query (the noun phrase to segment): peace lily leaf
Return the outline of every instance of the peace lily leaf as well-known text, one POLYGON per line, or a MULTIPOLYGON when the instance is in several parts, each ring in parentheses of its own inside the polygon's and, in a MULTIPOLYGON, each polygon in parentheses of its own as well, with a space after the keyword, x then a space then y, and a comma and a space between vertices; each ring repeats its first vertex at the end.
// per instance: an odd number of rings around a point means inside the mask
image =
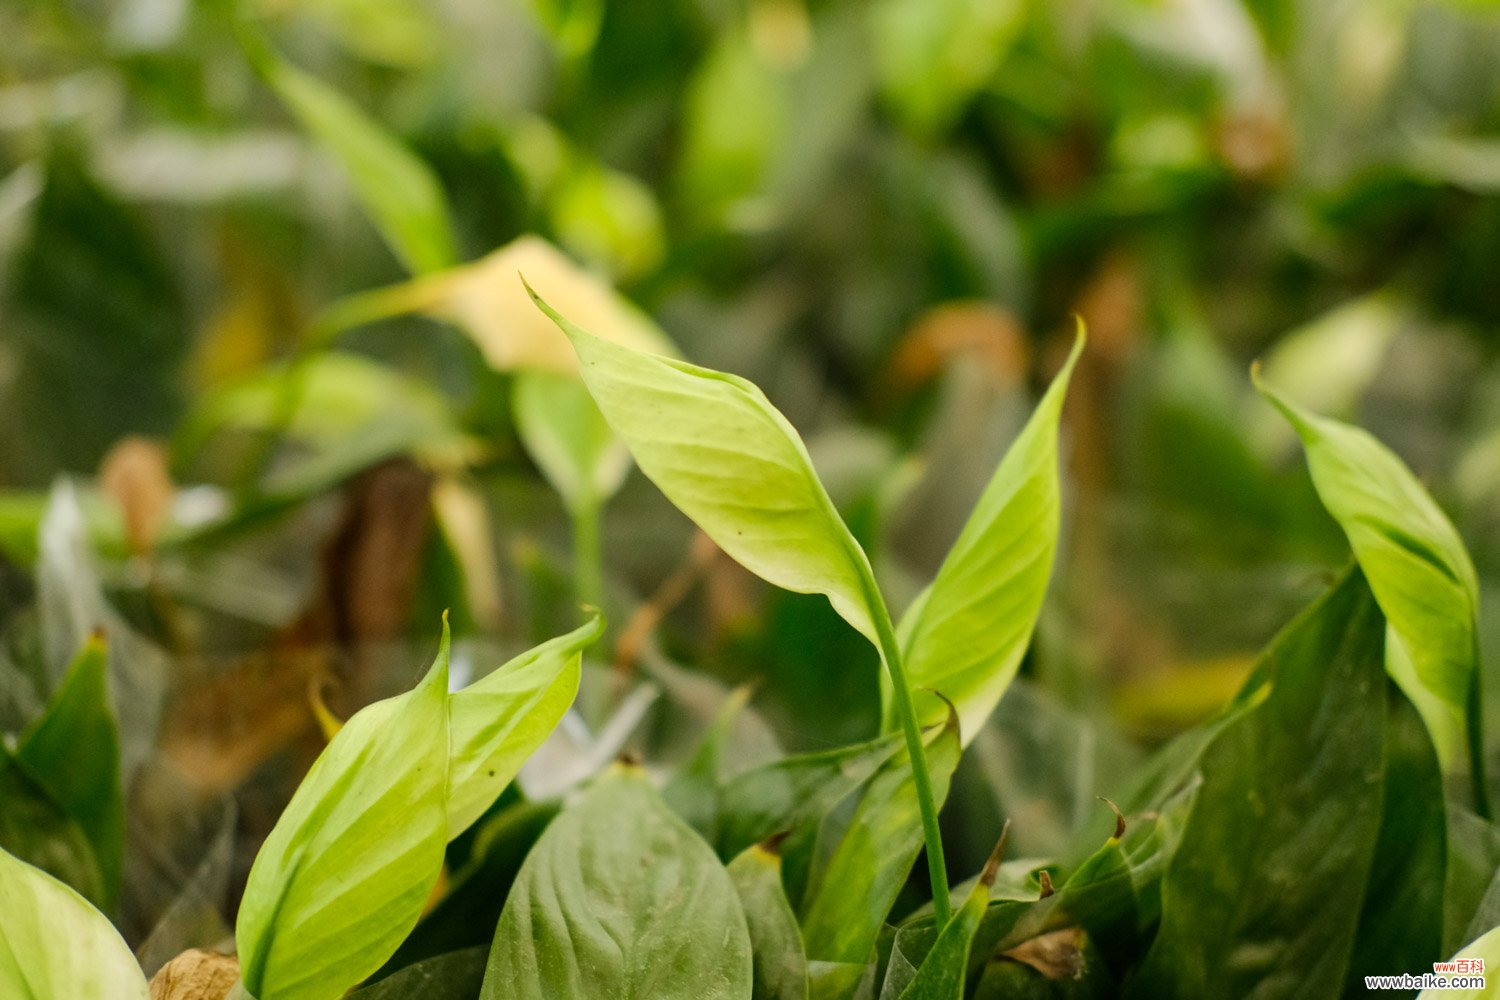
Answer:
MULTIPOLYGON (((1500 987, 1497 983, 1494 970, 1500 967, 1500 927, 1496 927, 1473 941, 1456 954, 1451 961, 1477 960, 1483 963, 1486 986, 1481 990, 1467 990, 1457 995, 1483 1000, 1500 996, 1500 987)), ((1417 1000, 1442 1000, 1455 995, 1453 991, 1431 988, 1422 990, 1417 996, 1417 1000)))
POLYGON ((449 637, 445 621, 442 644, 429 672, 413 691, 371 705, 351 717, 314 764, 255 859, 240 909, 236 933, 243 985, 251 996, 265 1000, 332 1000, 379 968, 416 924, 440 872, 447 840, 445 814, 449 732, 448 663, 449 637))
POLYGON ((417 962, 377 982, 363 987, 349 994, 349 1000, 456 1000, 475 996, 484 976, 486 950, 482 945, 449 952, 417 962))
MULTIPOLYGON (((1462 770, 1465 741, 1477 749, 1480 733, 1469 731, 1469 710, 1479 681, 1476 624, 1479 595, 1475 570, 1457 531, 1415 477, 1390 450, 1364 430, 1302 410, 1256 379, 1261 393, 1287 417, 1303 441, 1312 478, 1321 500, 1345 532, 1394 635, 1387 649, 1387 671, 1417 707, 1432 736, 1445 770, 1462 770)), ((1482 797, 1482 781, 1475 749, 1474 782, 1482 797)))
POLYGON ((102 910, 113 911, 119 894, 124 833, 123 800, 120 783, 118 733, 106 690, 107 651, 103 638, 96 635, 85 643, 43 715, 22 735, 15 752, 16 759, 78 824, 91 845, 102 880, 102 893, 96 901, 102 910))
POLYGON ((620 766, 608 772, 550 825, 525 862, 497 927, 481 1000, 542 1000, 557 997, 650 997, 654 1000, 750 1000, 753 989, 752 949, 746 920, 730 877, 706 843, 667 808, 638 767, 620 766))
POLYGON ((386 242, 410 269, 419 273, 451 266, 457 257, 444 193, 430 167, 379 126, 374 119, 333 88, 279 58, 258 37, 245 39, 253 64, 304 127, 338 161, 386 242))
MULTIPOLYGON (((847 820, 836 814, 828 819, 819 835, 817 859, 801 906, 802 926, 809 960, 863 964, 870 959, 880 930, 910 872, 923 842, 918 803, 910 765, 903 746, 856 794, 857 799, 847 820)), ((957 716, 951 714, 947 723, 928 735, 926 755, 937 801, 942 803, 960 754, 957 716)), ((814 997, 830 996, 814 984, 814 997)))
MULTIPOLYGON (((1069 358, 1000 464, 934 580, 902 618, 898 631, 912 688, 938 691, 957 707, 965 746, 975 737, 1013 679, 1028 646, 1046 591, 1056 551, 1060 517, 1057 437, 1069 377, 1084 345, 1081 328, 1069 358)), ((899 726, 889 677, 883 673, 881 680, 886 729, 899 726)), ((925 722, 934 723, 945 709, 940 699, 930 696, 925 699, 925 722)))
POLYGON ((65 811, 14 757, 12 752, 0 738, 0 848, 70 885, 88 900, 100 900, 105 896, 104 881, 90 841, 77 821, 65 811))
POLYGON ((533 301, 566 333, 578 355, 582 377, 611 427, 624 438, 640 467, 662 492, 736 561, 774 585, 798 593, 825 593, 841 616, 873 642, 877 639, 871 601, 877 601, 866 556, 835 510, 795 429, 754 384, 732 375, 624 347, 591 334, 560 315, 533 291, 533 301))
POLYGON ((726 867, 746 916, 754 957, 754 984, 752 1000, 808 1000, 808 970, 800 930, 782 885, 780 856, 771 846, 759 844, 746 849, 726 867))
MULTIPOLYGON (((734 724, 748 703, 753 692, 752 685, 743 685, 728 694, 692 756, 663 788, 663 798, 687 823, 711 842, 716 842, 721 781, 721 768, 734 724)), ((780 860, 778 855, 776 861, 779 872, 780 860)))
POLYGON ((571 375, 545 371, 527 371, 517 374, 512 397, 512 409, 516 430, 530 455, 574 515, 593 514, 619 489, 631 467, 629 451, 610 429, 583 384, 571 375))
POLYGON ((71 888, 0 849, 0 995, 12 1000, 147 1000, 149 992, 145 978, 126 944, 108 920, 71 888))
POLYGON ((1201 759, 1203 778, 1192 814, 1162 883, 1162 923, 1135 985, 1138 996, 1335 996, 1344 984, 1379 834, 1385 709, 1384 622, 1362 575, 1356 569, 1279 635, 1265 654, 1271 686, 1263 701, 1222 731, 1201 759))
MULTIPOLYGON (((999 847, 957 911, 938 933, 914 975, 897 996, 902 1000, 963 1000, 972 944, 989 905, 990 893, 998 873, 999 847)), ((893 983, 888 979, 882 994, 892 989, 893 983)))
POLYGON ((571 705, 579 687, 582 651, 598 639, 604 628, 602 616, 595 614, 585 625, 530 650, 450 697, 451 731, 447 809, 447 830, 450 841, 472 825, 492 804, 539 745, 548 737, 571 705))

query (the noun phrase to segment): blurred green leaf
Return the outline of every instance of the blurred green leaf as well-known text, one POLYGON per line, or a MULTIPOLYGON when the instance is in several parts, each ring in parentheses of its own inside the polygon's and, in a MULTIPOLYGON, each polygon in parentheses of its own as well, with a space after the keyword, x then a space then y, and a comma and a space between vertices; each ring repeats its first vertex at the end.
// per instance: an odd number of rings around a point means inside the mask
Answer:
POLYGON ((0 995, 21 1000, 148 1000, 148 985, 129 949, 111 923, 76 892, 50 876, 0 849, 0 942, 0 995))
MULTIPOLYGON (((965 745, 976 736, 1015 675, 1031 638, 1052 570, 1060 519, 1057 443, 1059 421, 1068 379, 1084 344, 1081 330, 1067 363, 1000 464, 934 580, 903 616, 898 630, 912 686, 938 692, 957 709, 965 745)), ((881 674, 885 726, 889 730, 899 726, 889 677, 881 674)), ((933 721, 944 708, 941 698, 927 697, 924 709, 926 721, 933 721)))
POLYGON ((727 869, 745 913, 754 957, 754 982, 751 1000, 807 1000, 809 987, 807 964, 800 930, 782 885, 780 856, 770 845, 758 844, 746 849, 728 865, 727 869))
POLYGON ((119 899, 124 831, 124 809, 119 762, 119 737, 106 686, 107 648, 102 636, 92 637, 83 645, 45 711, 19 738, 14 758, 78 824, 88 839, 99 867, 102 892, 91 900, 107 913, 113 912, 119 899))
POLYGON ((15 759, 12 751, 0 740, 0 848, 69 885, 87 900, 102 900, 106 894, 104 880, 91 843, 81 826, 15 759))
POLYGON ((595 514, 620 487, 631 467, 630 452, 611 430, 581 382, 574 376, 542 371, 524 371, 517 374, 511 406, 516 429, 529 454, 575 516, 595 514))
POLYGON ((1027 4, 1022 0, 878 0, 870 9, 874 54, 884 94, 901 118, 922 133, 934 133, 952 123, 967 101, 993 78, 1023 22, 1027 4))
POLYGON ((1237 995, 1252 989, 1268 996, 1334 995, 1343 987, 1379 835, 1386 689, 1383 670, 1384 621, 1362 575, 1353 572, 1281 633, 1265 653, 1270 687, 1262 702, 1223 729, 1202 757, 1203 782, 1181 843, 1168 866, 1162 890, 1162 924, 1132 989, 1137 997, 1237 995))
POLYGON ((448 633, 445 621, 442 644, 428 675, 411 692, 370 705, 350 718, 318 758, 255 858, 239 912, 236 933, 243 985, 253 997, 316 1000, 338 996, 379 968, 417 923, 441 871, 446 842, 445 795, 449 762, 448 633))
POLYGON ((484 1000, 537 1000, 561 996, 647 996, 664 1000, 749 1000, 752 992, 752 951, 744 914, 728 874, 705 842, 670 812, 639 769, 623 764, 606 773, 575 803, 554 820, 532 851, 514 885, 497 928, 482 993, 484 1000))

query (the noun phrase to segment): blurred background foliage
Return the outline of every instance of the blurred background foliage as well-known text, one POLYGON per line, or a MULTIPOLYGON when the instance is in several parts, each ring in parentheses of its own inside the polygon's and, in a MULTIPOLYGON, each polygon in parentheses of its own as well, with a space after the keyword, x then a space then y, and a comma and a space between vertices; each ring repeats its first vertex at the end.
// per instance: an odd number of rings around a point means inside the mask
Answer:
MULTIPOLYGON (((1054 587, 1023 675, 958 778, 995 794, 954 797, 1013 817, 1021 851, 1056 850, 1146 746, 1207 715, 1235 689, 1253 655, 1347 556, 1342 538, 1313 497, 1291 431, 1249 388, 1249 361, 1305 405, 1370 427, 1423 477, 1461 528, 1487 581, 1500 574, 1500 280, 1500 7, 1456 0, 662 0, 25 0, 0 7, 0 602, 10 675, 25 676, 39 532, 53 482, 73 476, 103 585, 130 621, 178 662, 160 741, 204 795, 237 787, 245 828, 276 814, 286 783, 241 784, 312 739, 306 681, 325 684, 337 714, 411 681, 446 606, 474 660, 572 627, 580 538, 512 417, 517 380, 450 322, 409 316, 355 325, 313 362, 298 351, 349 296, 485 256, 537 233, 651 316, 686 358, 753 378, 807 437, 815 460, 893 594, 909 596, 930 576, 1068 343, 1074 313, 1091 334, 1064 416, 1067 507, 1054 587), (271 435, 290 364, 302 366, 301 400, 283 435, 271 435)), ((829 747, 871 735, 879 721, 875 654, 818 599, 769 591, 718 554, 636 473, 603 512, 601 598, 612 627, 582 698, 575 756, 608 758, 632 732, 664 760, 687 752, 729 684, 759 683, 740 749, 829 747)), ((1483 618, 1490 664, 1500 663, 1500 616, 1483 618)), ((0 708, 37 702, 13 677, 0 708)))

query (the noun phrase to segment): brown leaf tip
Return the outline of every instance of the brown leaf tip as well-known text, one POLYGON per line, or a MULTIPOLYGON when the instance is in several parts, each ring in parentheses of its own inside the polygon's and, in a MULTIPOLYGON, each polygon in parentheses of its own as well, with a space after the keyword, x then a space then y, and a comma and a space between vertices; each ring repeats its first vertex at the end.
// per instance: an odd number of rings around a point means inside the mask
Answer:
POLYGON ((1006 847, 1011 823, 1011 819, 1007 818, 1004 824, 999 838, 985 865, 980 877, 980 881, 987 889, 992 888, 996 880, 1003 855, 1006 847))
POLYGON ((1111 809, 1115 816, 1116 821, 1113 839, 1117 841, 1123 839, 1127 826, 1126 818, 1115 802, 1105 796, 1100 796, 1100 801, 1104 802, 1111 809))
POLYGON ((1047 898, 1055 894, 1055 889, 1049 872, 1045 869, 1041 869, 1038 873, 1038 879, 1040 886, 1040 891, 1039 900, 1047 898))

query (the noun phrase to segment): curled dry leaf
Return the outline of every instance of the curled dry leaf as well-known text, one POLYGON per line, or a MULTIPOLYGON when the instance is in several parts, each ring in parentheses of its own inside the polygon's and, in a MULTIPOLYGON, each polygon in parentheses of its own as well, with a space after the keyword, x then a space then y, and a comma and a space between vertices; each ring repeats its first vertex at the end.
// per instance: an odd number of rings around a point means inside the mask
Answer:
POLYGON ((202 949, 191 949, 179 955, 161 969, 150 982, 150 1000, 223 1000, 239 979, 239 964, 236 957, 202 949))
POLYGON ((1050 932, 1028 940, 1004 953, 1006 957, 1030 966, 1049 979, 1058 980, 1077 978, 1083 973, 1085 962, 1083 951, 1083 930, 1073 927, 1050 932))

